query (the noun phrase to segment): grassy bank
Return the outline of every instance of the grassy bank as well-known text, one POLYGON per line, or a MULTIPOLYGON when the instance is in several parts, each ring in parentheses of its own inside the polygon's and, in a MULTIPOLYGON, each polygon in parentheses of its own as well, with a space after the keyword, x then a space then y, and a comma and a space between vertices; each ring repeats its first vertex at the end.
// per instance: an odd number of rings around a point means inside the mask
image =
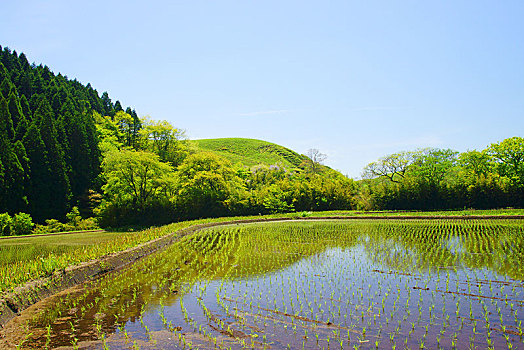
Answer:
POLYGON ((18 336, 9 339, 12 348, 26 340, 27 346, 20 349, 72 347, 91 348, 153 348, 276 348, 371 348, 443 348, 518 348, 522 340, 522 277, 523 220, 506 219, 513 216, 483 216, 476 215, 466 218, 449 216, 435 220, 418 219, 402 220, 397 216, 386 219, 357 216, 355 220, 318 220, 283 221, 217 226, 189 234, 158 252, 147 256, 119 273, 110 274, 88 283, 88 287, 67 292, 50 299, 35 311, 30 310, 5 328, 4 335, 14 330, 18 336))
POLYGON ((231 217, 204 219, 175 223, 159 227, 155 227, 133 232, 94 232, 63 235, 58 234, 47 236, 28 236, 23 238, 0 240, 0 294, 28 281, 48 276, 55 271, 74 265, 133 247, 143 243, 169 234, 193 225, 216 222, 262 218, 295 217, 322 216, 360 216, 364 217, 375 216, 381 217, 396 216, 423 216, 427 215, 436 216, 483 216, 524 215, 524 209, 506 209, 502 210, 478 210, 427 212, 369 212, 347 211, 307 212, 269 215, 265 216, 231 217))
POLYGON ((520 215, 524 215, 524 209, 511 209, 488 209, 484 210, 470 209, 458 210, 436 211, 336 211, 314 212, 314 216, 389 216, 497 216, 520 215))
POLYGON ((261 140, 241 138, 221 138, 217 139, 209 139, 193 140, 191 142, 196 149, 215 153, 229 160, 234 164, 239 163, 249 167, 260 164, 264 164, 268 166, 278 164, 290 170, 295 170, 299 168, 305 157, 285 147, 276 144, 261 140))
MULTIPOLYGON (((10 290, 29 281, 44 277, 49 276, 55 271, 90 260, 99 258, 112 253, 118 252, 175 232, 189 226, 213 222, 222 222, 239 219, 260 218, 256 217, 232 217, 196 220, 175 223, 159 227, 154 227, 138 231, 118 232, 94 232, 71 234, 58 234, 43 236, 28 236, 21 238, 0 240, 0 294, 10 290)), ((265 217, 277 217, 277 214, 265 217)))

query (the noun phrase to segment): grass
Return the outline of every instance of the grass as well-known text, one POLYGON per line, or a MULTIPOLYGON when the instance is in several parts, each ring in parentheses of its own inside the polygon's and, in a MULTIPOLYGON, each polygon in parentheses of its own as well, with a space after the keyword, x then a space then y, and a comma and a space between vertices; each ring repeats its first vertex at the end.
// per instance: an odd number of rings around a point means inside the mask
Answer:
POLYGON ((297 170, 305 157, 285 147, 261 140, 241 138, 221 138, 219 139, 204 139, 191 141, 196 149, 213 152, 218 154, 228 159, 234 164, 239 163, 249 167, 260 164, 271 165, 281 165, 289 170, 297 170))
POLYGON ((103 232, 79 233, 67 235, 29 236, 21 238, 0 240, 0 294, 26 282, 51 275, 55 271, 109 254, 127 249, 196 224, 260 218, 275 218, 279 217, 296 218, 315 216, 416 216, 431 215, 457 216, 478 215, 524 215, 524 209, 504 209, 500 210, 473 210, 430 212, 370 212, 348 211, 304 212, 258 216, 214 218, 175 223, 160 227, 155 227, 135 232, 103 232))
POLYGON ((524 215, 524 209, 518 209, 509 208, 505 209, 487 209, 483 210, 475 209, 453 210, 437 211, 382 211, 334 211, 314 212, 314 216, 375 216, 379 217, 398 216, 496 216, 519 215, 524 215))
MULTIPOLYGON (((193 225, 215 222, 222 222, 234 220, 260 218, 260 216, 252 216, 248 217, 235 217, 211 218, 181 222, 158 227, 154 227, 134 232, 101 232, 79 233, 65 235, 57 234, 46 236, 27 236, 0 240, 0 294, 10 290, 29 281, 49 276, 55 271, 90 260, 99 258, 112 253, 118 252, 175 232, 193 225)), ((288 217, 298 214, 290 214, 280 215, 276 214, 264 216, 264 218, 288 217)))
POLYGON ((210 222, 217 222, 230 220, 230 218, 219 218, 217 219, 206 219, 182 222, 159 227, 154 227, 134 232, 94 232, 63 235, 58 234, 46 236, 27 236, 22 238, 6 239, 0 240, 0 294, 31 280, 49 276, 55 271, 74 265, 133 247, 193 225, 210 222))
POLYGON ((85 250, 95 245, 106 244, 112 241, 120 240, 135 233, 129 232, 80 232, 78 233, 65 235, 55 234, 43 236, 39 235, 18 237, 14 239, 6 239, 0 242, 0 267, 4 267, 14 263, 27 262, 33 260, 45 259, 51 255, 58 255, 71 254, 76 251, 85 250))
POLYGON ((218 348, 362 348, 502 348, 520 348, 524 344, 522 326, 524 315, 524 270, 521 264, 524 247, 524 227, 521 220, 458 220, 374 220, 278 222, 232 225, 210 228, 182 238, 164 251, 152 255, 123 271, 89 283, 86 288, 62 295, 32 316, 25 334, 21 334, 18 343, 25 342, 44 348, 48 333, 53 346, 75 345, 77 341, 94 341, 93 347, 106 344, 109 348, 141 343, 143 347, 218 348), (64 316, 69 321, 68 327, 64 328, 64 316))

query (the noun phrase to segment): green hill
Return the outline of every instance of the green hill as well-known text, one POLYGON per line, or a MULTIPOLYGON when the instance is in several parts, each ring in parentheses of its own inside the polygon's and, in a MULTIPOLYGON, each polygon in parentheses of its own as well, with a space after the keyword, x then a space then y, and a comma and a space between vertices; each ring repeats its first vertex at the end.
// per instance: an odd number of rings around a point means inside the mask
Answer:
POLYGON ((210 139, 192 140, 191 142, 195 150, 208 151, 216 153, 228 159, 234 164, 239 163, 250 167, 258 164, 273 165, 281 165, 289 170, 296 170, 300 169, 303 162, 307 158, 285 147, 265 141, 253 139, 241 138, 219 138, 217 139, 210 139))

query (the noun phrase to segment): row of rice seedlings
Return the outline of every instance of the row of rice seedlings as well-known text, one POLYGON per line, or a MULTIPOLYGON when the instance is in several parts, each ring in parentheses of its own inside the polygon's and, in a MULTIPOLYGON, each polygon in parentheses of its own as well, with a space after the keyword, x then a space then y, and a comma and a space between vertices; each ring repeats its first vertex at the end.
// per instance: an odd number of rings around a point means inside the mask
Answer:
POLYGON ((523 291, 522 272, 518 267, 500 267, 504 261, 516 261, 522 253, 522 227, 512 221, 414 221, 396 222, 317 222, 279 223, 233 226, 205 231, 185 239, 166 250, 115 276, 108 277, 88 288, 82 294, 65 297, 45 321, 39 320, 41 332, 51 333, 52 344, 62 344, 57 334, 65 334, 64 322, 70 322, 69 345, 78 343, 90 328, 106 347, 123 338, 131 344, 162 342, 159 331, 168 329, 178 342, 168 346, 186 348, 213 347, 224 348, 263 347, 364 347, 457 348, 467 346, 491 347, 502 344, 509 348, 522 346, 523 291), (62 315, 72 313, 72 320, 64 320, 62 315))
MULTIPOLYGON (((30 248, 32 244, 15 247, 3 247, 2 249, 15 250, 19 249, 23 252, 11 252, 20 256, 26 254, 35 254, 35 259, 19 259, 16 261, 11 261, 9 255, 0 254, 0 293, 6 292, 28 281, 51 275, 52 273, 65 267, 98 258, 105 255, 126 249, 168 234, 179 228, 187 226, 180 223, 157 228, 152 228, 141 231, 128 234, 115 233, 114 239, 108 240, 94 244, 77 246, 59 247, 45 246, 44 248, 37 251, 30 248)), ((93 240, 97 240, 96 233, 93 233, 93 240)))
POLYGON ((154 227, 135 232, 123 233, 119 232, 103 234, 104 239, 99 239, 96 233, 91 233, 93 244, 62 247, 57 243, 66 243, 74 239, 74 235, 44 237, 45 241, 52 240, 54 242, 38 249, 31 249, 35 242, 39 242, 43 238, 39 236, 24 238, 29 243, 13 247, 15 241, 2 241, 0 245, 0 251, 7 254, 0 254, 0 293, 6 292, 28 281, 48 276, 54 272, 72 265, 98 258, 114 252, 118 252, 195 225, 213 222, 220 222, 238 219, 247 219, 251 217, 233 217, 226 218, 202 219, 175 223, 159 227, 154 227), (13 261, 13 256, 17 257, 13 261), (27 257, 35 257, 30 259, 27 257))
MULTIPOLYGON (((64 314, 73 322, 77 322, 80 326, 75 325, 76 333, 70 335, 81 340, 93 340, 93 333, 85 330, 97 328, 95 324, 99 319, 102 333, 118 333, 118 328, 123 331, 122 325, 126 323, 139 323, 147 334, 147 329, 142 326, 144 317, 154 306, 149 303, 164 299, 163 295, 170 295, 170 299, 177 299, 194 279, 202 278, 194 271, 204 271, 196 254, 203 241, 196 236, 177 243, 164 252, 147 258, 123 273, 118 274, 116 278, 109 276, 83 289, 83 294, 68 294, 55 303, 53 309, 44 311, 34 319, 33 324, 35 328, 46 329, 48 325, 52 325, 50 338, 56 338, 56 343, 64 342, 63 336, 58 338, 57 334, 63 334, 64 314), (90 320, 91 324, 86 324, 86 320, 90 320)), ((231 239, 213 243, 216 247, 215 251, 219 251, 225 247, 230 247, 231 239)), ((42 338, 35 336, 35 342, 42 338)), ((210 266, 211 270, 216 270, 214 266, 210 266)))
MULTIPOLYGON (((470 229, 472 233, 469 237, 457 236, 454 231, 464 230, 462 223, 452 222, 441 222, 437 225, 426 225, 421 229, 419 222, 413 225, 411 222, 396 226, 387 224, 383 224, 383 228, 393 233, 391 236, 382 234, 380 239, 366 237, 363 242, 366 242, 366 249, 373 253, 375 248, 382 249, 384 246, 384 238, 394 240, 396 245, 400 245, 402 249, 402 253, 397 252, 397 256, 404 257, 410 253, 418 258, 407 265, 409 270, 403 269, 400 271, 412 273, 417 270, 425 278, 422 282, 415 280, 415 286, 411 286, 417 289, 420 293, 417 305, 418 316, 416 324, 425 330, 422 336, 427 337, 428 331, 440 317, 443 325, 442 329, 449 329, 450 319, 450 305, 446 311, 446 306, 452 303, 448 299, 449 296, 454 300, 458 299, 455 305, 454 313, 457 319, 454 327, 460 331, 453 333, 451 338, 452 342, 456 342, 455 335, 462 331, 464 323, 460 306, 469 299, 469 312, 470 316, 479 309, 471 303, 471 298, 482 305, 483 298, 488 298, 496 308, 499 319, 501 330, 507 329, 506 322, 503 316, 500 305, 500 301, 493 298, 500 298, 486 295, 487 290, 483 289, 482 284, 477 284, 478 291, 473 295, 465 295, 461 292, 459 283, 463 279, 467 281, 475 280, 476 281, 482 280, 491 281, 493 274, 497 272, 496 268, 490 271, 486 269, 494 266, 492 265, 484 266, 485 270, 481 270, 482 275, 477 274, 477 271, 470 268, 470 263, 464 250, 465 238, 471 240, 474 235, 482 234, 489 238, 490 235, 489 230, 490 226, 483 224, 481 225, 474 223, 465 229, 470 229), (441 315, 436 314, 435 309, 437 304, 436 299, 439 294, 443 299, 443 306, 441 315), (428 297, 421 294, 427 292, 431 286, 430 305, 426 312, 422 306, 427 303, 428 297), (435 285, 433 281, 435 276, 439 282, 445 277, 445 289, 439 285, 435 285), (455 292, 450 291, 452 281, 455 285, 455 292), (397 234, 392 230, 392 226, 397 229, 397 234), (422 324, 429 319, 429 324, 422 324), (413 247, 419 249, 413 252, 413 247), (419 246, 414 246, 415 242, 419 246)), ((292 282, 289 278, 286 284, 282 279, 275 289, 272 283, 272 279, 269 279, 270 288, 274 288, 274 294, 269 298, 265 298, 273 301, 275 311, 280 311, 279 305, 290 305, 293 311, 293 297, 286 298, 284 290, 289 290, 290 285, 296 288, 297 284, 296 278, 292 282)), ((409 304, 411 287, 406 284, 401 289, 400 283, 394 283, 397 290, 397 296, 393 302, 393 312, 385 316, 386 325, 394 318, 397 305, 403 293, 408 295, 404 298, 407 305, 406 309, 408 317, 412 310, 409 304)), ((511 306, 509 294, 504 292, 504 288, 500 288, 496 293, 504 293, 502 300, 512 309, 512 318, 513 326, 520 335, 519 326, 522 321, 517 313, 517 309, 522 307, 521 303, 511 306)), ((377 295, 383 295, 382 287, 368 300, 368 305, 374 306, 377 295)), ((522 289, 522 284, 514 283, 511 289, 516 293, 520 293, 522 289)), ((318 306, 316 310, 311 310, 310 313, 316 315, 323 314, 322 305, 317 304, 318 306)), ((380 304, 384 305, 387 304, 386 300, 391 287, 388 287, 380 304)), ((405 277, 397 270, 391 274, 397 279, 405 277)), ((475 334, 478 327, 472 316, 473 321, 472 326, 472 333, 475 334)), ((323 296, 323 288, 319 292, 317 287, 313 294, 323 296)), ((369 272, 363 279, 364 286, 369 280, 369 272)), ((236 293, 240 298, 247 293, 240 290, 236 293)), ((356 299, 360 302, 364 300, 364 293, 360 291, 360 299, 356 299)), ((293 295, 301 295, 305 291, 297 290, 293 295)), ((337 265, 333 263, 330 267, 331 276, 333 276, 333 267, 337 265)), ((485 327, 488 335, 489 335, 491 324, 485 327)), ((252 305, 254 301, 248 299, 246 304, 252 305)), ((385 262, 382 259, 374 260, 378 263, 385 262)), ((434 338, 438 340, 439 344, 442 336, 439 336, 434 338)), ((396 326, 396 333, 399 333, 400 327, 396 326)), ((371 288, 371 284, 367 284, 370 288, 365 292, 370 292, 371 288)), ((233 294, 233 291, 228 290, 226 294, 233 294)), ((329 312, 333 305, 327 305, 329 312)), ((387 250, 391 255, 391 246, 387 250)), ((489 336, 485 343, 489 345, 489 336)), ((406 321, 406 314, 401 318, 406 321)), ((284 306, 283 312, 286 313, 286 306, 284 306)), ((489 312, 489 316, 496 313, 489 312)), ((494 242, 493 237, 489 241, 494 242)), ((379 332, 382 327, 379 325, 379 332)), ((334 316, 333 311, 330 316, 334 316)), ((391 263, 390 258, 387 262, 391 263)), ((363 270, 360 267, 359 272, 363 270)), ((350 279, 355 276, 349 276, 350 279)), ((414 326, 412 331, 415 332, 414 326)), ((467 252, 470 254, 475 252, 467 252)), ((493 291, 493 283, 491 289, 493 291)))

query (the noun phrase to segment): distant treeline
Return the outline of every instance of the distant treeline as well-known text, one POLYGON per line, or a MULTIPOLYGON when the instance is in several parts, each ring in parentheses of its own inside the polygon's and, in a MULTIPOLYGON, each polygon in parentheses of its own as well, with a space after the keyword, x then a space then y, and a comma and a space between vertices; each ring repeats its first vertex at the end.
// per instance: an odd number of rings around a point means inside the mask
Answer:
POLYGON ((485 149, 480 151, 474 150, 461 153, 448 149, 427 148, 415 151, 401 152, 388 155, 366 166, 363 175, 364 179, 360 183, 355 205, 363 209, 376 209, 425 210, 470 208, 483 209, 510 207, 524 208, 524 137, 513 137, 490 145, 485 149))
MULTIPOLYGON (((524 140, 516 137, 491 145, 484 150, 461 153, 445 149, 426 149, 389 155, 368 165, 364 172, 364 180, 354 181, 321 164, 324 155, 315 150, 293 169, 287 169, 280 164, 247 167, 241 164, 234 164, 215 153, 193 149, 182 132, 167 122, 139 116, 129 107, 124 110, 118 101, 113 103, 105 91, 101 97, 95 89, 60 74, 56 75, 46 66, 30 64, 25 55, 0 47, 0 215, 0 232, 25 232, 34 225, 32 220, 53 230, 96 225, 94 220, 81 221, 93 216, 101 226, 152 225, 193 218, 298 211, 350 209, 436 209, 524 207, 524 140)), ((45 227, 37 226, 39 232, 46 231, 45 227)))

